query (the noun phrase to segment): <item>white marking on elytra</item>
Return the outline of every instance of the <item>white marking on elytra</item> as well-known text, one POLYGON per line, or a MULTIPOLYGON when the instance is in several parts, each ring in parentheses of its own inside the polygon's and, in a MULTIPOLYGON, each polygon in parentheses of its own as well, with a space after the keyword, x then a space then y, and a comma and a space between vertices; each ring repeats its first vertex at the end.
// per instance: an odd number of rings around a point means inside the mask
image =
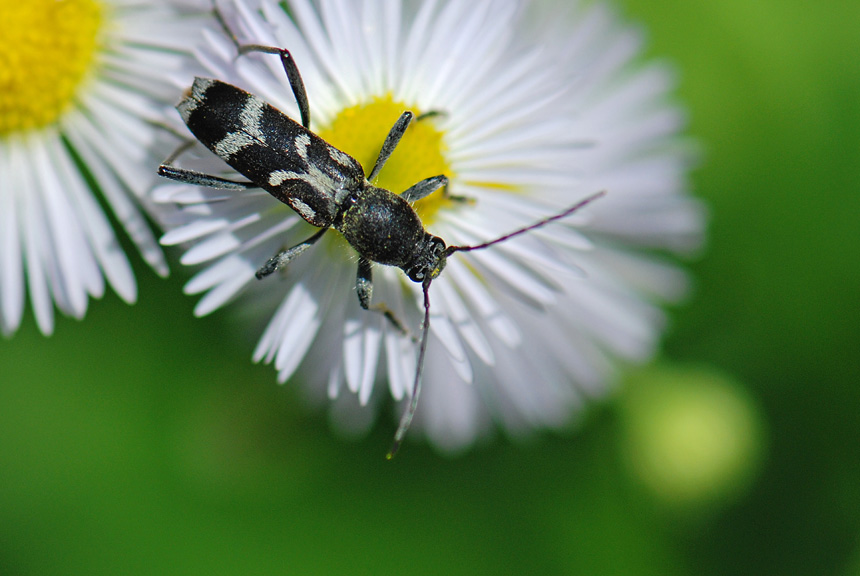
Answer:
POLYGON ((265 134, 262 130, 260 122, 266 105, 265 102, 255 96, 248 94, 239 116, 241 123, 241 128, 224 136, 215 146, 215 151, 218 156, 226 160, 230 158, 244 148, 255 143, 266 144, 265 134))
POLYGON ((306 174, 301 174, 294 171, 277 170, 270 173, 268 180, 269 185, 274 186, 278 186, 285 181, 295 179, 303 180, 306 174))
POLYGON ((297 155, 303 159, 303 160, 307 161, 308 157, 308 148, 311 142, 310 137, 305 133, 301 133, 294 138, 294 149, 297 155))
POLYGON ((314 219, 317 213, 308 205, 302 201, 294 197, 288 200, 291 207, 302 216, 305 220, 310 221, 314 219))
POLYGON ((327 146, 328 152, 331 159, 339 164, 344 167, 351 168, 354 166, 354 160, 350 156, 338 149, 332 146, 327 146))
POLYGON ((214 152, 221 158, 227 160, 246 147, 258 142, 259 141, 243 131, 237 131, 229 133, 215 145, 214 152))
MULTIPOLYGON (((302 159, 307 170, 306 174, 294 171, 282 170, 274 170, 269 174, 268 183, 272 186, 278 186, 288 180, 302 180, 316 190, 321 191, 325 196, 330 196, 343 187, 343 177, 338 178, 327 172, 322 170, 314 163, 308 161, 309 155, 308 150, 311 144, 311 137, 305 133, 301 133, 293 138, 293 151, 297 157, 302 159)), ((334 158, 333 150, 347 159, 350 159, 347 155, 328 145, 329 154, 334 158)), ((350 167, 352 163, 343 165, 350 167)))
POLYGON ((177 108, 183 121, 187 124, 190 116, 206 99, 205 92, 213 85, 215 81, 211 79, 196 77, 192 85, 190 91, 186 92, 184 99, 180 103, 177 108))
POLYGON ((265 144, 265 135, 261 128, 260 123, 266 104, 264 101, 253 95, 249 94, 244 106, 239 116, 242 123, 242 129, 265 144))
MULTIPOLYGON (((354 169, 356 162, 350 156, 338 149, 330 145, 326 145, 326 149, 330 159, 344 167, 354 169)), ((294 138, 294 149, 297 155, 307 162, 308 157, 308 149, 311 143, 310 135, 301 133, 294 138)))

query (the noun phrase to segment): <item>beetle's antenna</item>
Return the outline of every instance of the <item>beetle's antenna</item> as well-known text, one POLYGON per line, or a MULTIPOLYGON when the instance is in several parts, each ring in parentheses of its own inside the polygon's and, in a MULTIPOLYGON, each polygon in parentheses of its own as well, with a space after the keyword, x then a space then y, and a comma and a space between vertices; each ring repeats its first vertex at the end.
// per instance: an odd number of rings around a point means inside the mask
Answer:
POLYGON ((457 251, 469 251, 482 249, 507 240, 543 226, 554 221, 564 218, 600 197, 605 196, 606 190, 591 195, 573 205, 561 212, 509 233, 490 241, 475 245, 469 246, 450 246, 446 248, 445 255, 446 257, 457 251))
POLYGON ((423 281, 422 286, 424 301, 424 319, 420 346, 414 383, 410 401, 402 416, 391 448, 387 454, 386 459, 391 460, 395 456, 399 449, 403 439, 411 424, 414 414, 416 410, 421 389, 423 366, 426 353, 430 322, 430 307, 429 288, 432 280, 429 276, 423 281))
MULTIPOLYGON (((432 279, 428 276, 422 283, 424 302, 424 320, 415 378, 410 401, 402 416, 394 438, 393 444, 386 457, 389 461, 396 455, 410 426, 416 410, 421 389, 423 368, 426 352, 430 321, 430 307, 429 288, 432 279)), ((561 212, 487 242, 470 246, 450 246, 444 251, 445 258, 456 251, 469 251, 482 249, 507 240, 563 218, 569 215, 595 200, 605 195, 607 191, 600 191, 580 201, 561 212)))

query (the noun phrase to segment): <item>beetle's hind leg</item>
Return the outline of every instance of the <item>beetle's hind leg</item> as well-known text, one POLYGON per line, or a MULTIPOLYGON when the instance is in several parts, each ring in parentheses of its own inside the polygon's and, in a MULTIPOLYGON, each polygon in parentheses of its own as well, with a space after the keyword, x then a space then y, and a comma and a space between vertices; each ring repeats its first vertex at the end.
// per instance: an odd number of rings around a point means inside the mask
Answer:
POLYGON ((372 282, 372 262, 360 256, 357 275, 356 288, 360 304, 362 309, 381 314, 391 323, 393 327, 401 333, 415 340, 405 325, 388 306, 383 303, 371 304, 373 287, 372 282))
POLYGON ((302 125, 305 129, 310 129, 310 115, 309 104, 306 90, 301 75, 295 62, 290 53, 287 49, 276 47, 253 44, 242 44, 228 25, 222 13, 218 7, 216 0, 212 0, 213 13, 218 22, 237 48, 239 55, 255 52, 278 55, 281 61, 300 111, 302 125))
POLYGON ((241 190, 259 187, 251 181, 238 181, 207 174, 177 167, 174 163, 178 157, 189 149, 193 145, 197 142, 193 140, 188 140, 180 145, 158 168, 158 174, 164 177, 187 184, 210 187, 220 189, 228 189, 241 190))
POLYGON ((444 196, 449 200, 460 203, 475 204, 475 199, 469 196, 455 195, 449 193, 449 179, 444 175, 437 175, 439 176, 430 177, 420 181, 401 193, 400 196, 410 203, 420 200, 428 196, 437 190, 441 189, 444 196))

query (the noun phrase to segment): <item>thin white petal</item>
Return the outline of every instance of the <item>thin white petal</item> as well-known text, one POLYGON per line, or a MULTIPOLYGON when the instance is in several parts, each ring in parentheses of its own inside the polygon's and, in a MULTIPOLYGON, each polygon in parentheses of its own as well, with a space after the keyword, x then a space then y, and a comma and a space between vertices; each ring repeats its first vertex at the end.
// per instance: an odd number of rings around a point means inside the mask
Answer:
POLYGON ((485 364, 490 365, 494 364, 494 356, 490 345, 480 328, 474 321, 470 312, 455 290, 453 283, 438 281, 434 285, 436 303, 442 309, 444 309, 462 338, 485 364))
MULTIPOLYGON (((47 144, 50 161, 59 171, 59 177, 66 187, 66 192, 75 204, 84 224, 83 231, 86 237, 100 268, 112 287, 121 298, 128 303, 135 303, 137 296, 136 281, 130 264, 111 227, 110 223, 89 189, 85 185, 67 153, 57 140, 47 144)), ((98 298, 102 295, 101 276, 97 270, 91 269, 89 273, 96 285, 90 288, 90 293, 98 298)))
POLYGON ((279 381, 284 382, 292 375, 301 362, 314 339, 321 324, 318 315, 317 301, 309 292, 304 284, 298 283, 286 298, 284 305, 284 315, 289 317, 290 321, 285 325, 278 350, 274 360, 274 365, 278 372, 279 381))
POLYGON ((44 215, 40 202, 39 195, 28 167, 29 162, 24 152, 24 144, 19 141, 10 146, 11 165, 23 167, 12 172, 13 186, 22 193, 18 198, 23 198, 21 219, 23 223, 24 233, 22 239, 28 286, 28 291, 39 330, 46 335, 50 335, 54 328, 53 305, 46 270, 54 271, 49 245, 50 231, 44 221, 44 215))
POLYGON ((0 326, 4 335, 8 335, 16 331, 19 326, 23 315, 24 297, 24 287, 23 265, 21 255, 21 233, 18 226, 19 216, 17 183, 14 177, 13 167, 7 146, 0 141, 0 174, 11 175, 0 179, 0 326))
POLYGON ((472 381, 473 373, 470 360, 462 343, 459 335, 447 315, 434 314, 431 307, 431 333, 443 346, 447 352, 452 365, 460 379, 464 382, 469 383, 472 381))
POLYGON ((522 340, 522 335, 516 324, 512 321, 486 289, 484 283, 480 281, 478 277, 462 263, 451 262, 446 269, 446 274, 452 277, 452 282, 459 286, 462 293, 468 297, 470 304, 487 323, 494 335, 511 348, 518 346, 522 340))
POLYGON ((70 115, 65 126, 65 133, 71 142, 75 150, 82 158, 98 183, 101 191, 123 228, 140 251, 145 261, 161 276, 166 276, 168 272, 166 261, 147 221, 129 198, 127 191, 111 171, 104 166, 103 157, 96 147, 92 147, 92 138, 99 140, 100 136, 87 125, 80 116, 70 115))

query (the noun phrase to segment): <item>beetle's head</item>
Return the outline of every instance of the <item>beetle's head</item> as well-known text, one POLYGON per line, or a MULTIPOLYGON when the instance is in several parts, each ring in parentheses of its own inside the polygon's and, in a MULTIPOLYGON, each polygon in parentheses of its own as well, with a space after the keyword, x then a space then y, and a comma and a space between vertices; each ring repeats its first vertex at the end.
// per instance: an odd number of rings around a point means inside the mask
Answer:
POLYGON ((447 260, 446 242, 439 237, 427 234, 424 241, 420 246, 409 266, 403 268, 410 280, 419 283, 423 282, 428 278, 432 280, 439 276, 446 264, 447 260))

